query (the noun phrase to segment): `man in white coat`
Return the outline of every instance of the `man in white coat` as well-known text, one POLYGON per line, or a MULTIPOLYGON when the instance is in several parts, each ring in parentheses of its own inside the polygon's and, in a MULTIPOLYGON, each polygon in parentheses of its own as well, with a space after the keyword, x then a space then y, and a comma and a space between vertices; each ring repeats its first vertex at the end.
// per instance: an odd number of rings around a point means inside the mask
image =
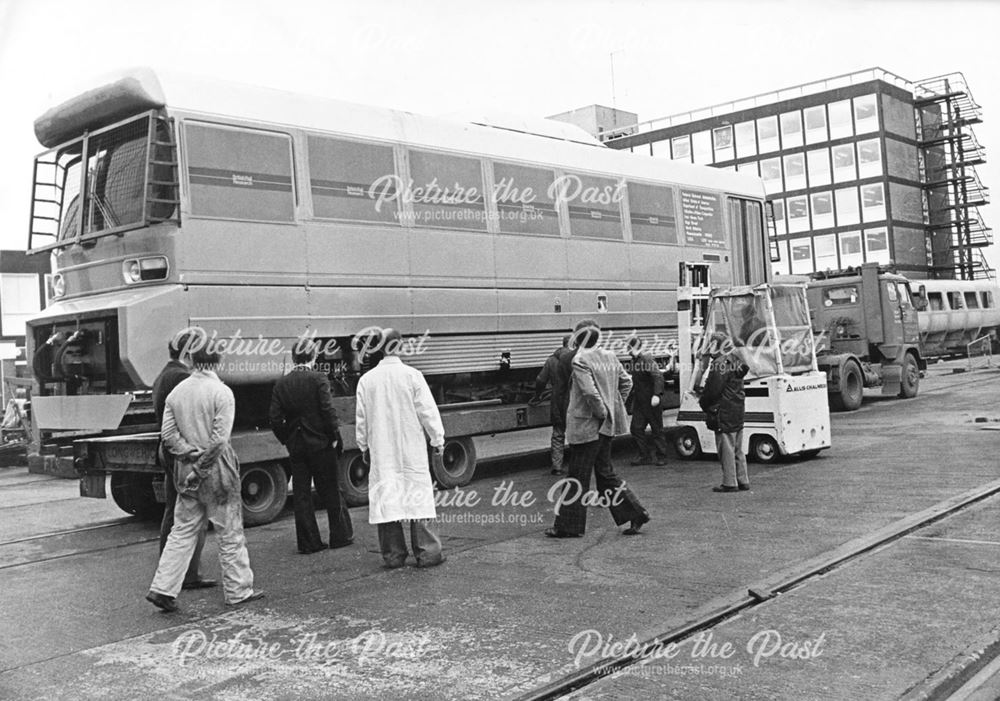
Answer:
POLYGON ((444 431, 439 412, 428 385, 419 371, 404 364, 399 356, 402 350, 401 334, 396 329, 383 329, 379 346, 385 355, 378 365, 360 378, 356 393, 356 442, 362 453, 370 454, 369 493, 369 521, 377 525, 380 548, 386 568, 402 568, 408 555, 402 522, 409 522, 412 548, 418 567, 432 567, 445 561, 441 551, 441 541, 427 522, 436 517, 433 486, 428 461, 425 431, 436 454, 441 454, 444 442, 444 431))

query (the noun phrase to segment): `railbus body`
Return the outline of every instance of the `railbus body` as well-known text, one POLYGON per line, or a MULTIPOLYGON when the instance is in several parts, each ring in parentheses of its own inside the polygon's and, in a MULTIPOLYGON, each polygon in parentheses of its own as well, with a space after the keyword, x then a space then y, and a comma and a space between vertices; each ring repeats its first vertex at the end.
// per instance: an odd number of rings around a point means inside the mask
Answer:
POLYGON ((1000 344, 997 333, 1000 328, 1000 288, 995 280, 913 280, 911 286, 925 305, 920 311, 919 322, 921 340, 925 354, 931 356, 965 354, 970 343, 985 337, 989 338, 988 343, 995 352, 1000 344))
POLYGON ((678 263, 691 260, 709 266, 716 284, 759 284, 770 277, 761 180, 705 167, 677 164, 607 149, 576 128, 556 123, 499 128, 138 69, 122 73, 54 107, 35 122, 37 138, 47 150, 36 159, 29 249, 52 257, 54 300, 28 327, 28 349, 36 381, 32 405, 38 425, 31 460, 42 468, 68 454, 62 431, 76 434, 74 459, 87 495, 104 496, 104 475, 112 473, 112 493, 123 506, 149 504, 160 474, 151 455, 156 436, 127 434, 152 429, 148 388, 166 361, 166 343, 179 329, 198 327, 226 344, 220 376, 237 394, 236 446, 243 466, 246 520, 260 523, 276 516, 287 489, 281 466, 287 455, 265 428, 271 384, 289 368, 288 348, 305 333, 324 343, 320 364, 330 374, 348 451, 343 460, 348 499, 364 501, 367 478, 353 443, 353 391, 365 359, 355 340, 370 327, 397 327, 410 339, 406 361, 424 372, 443 410, 449 442, 435 477, 445 485, 467 482, 476 463, 471 436, 546 424, 547 408, 527 405, 525 387, 576 321, 596 317, 612 343, 634 333, 658 349, 676 340, 678 263))

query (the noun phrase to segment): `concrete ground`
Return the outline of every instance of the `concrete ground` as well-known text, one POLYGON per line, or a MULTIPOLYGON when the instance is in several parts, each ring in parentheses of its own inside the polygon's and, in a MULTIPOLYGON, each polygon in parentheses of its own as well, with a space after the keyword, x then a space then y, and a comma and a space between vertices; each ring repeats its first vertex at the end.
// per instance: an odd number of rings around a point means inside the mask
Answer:
MULTIPOLYGON (((227 611, 217 590, 181 594, 181 613, 162 615, 142 599, 157 561, 155 526, 133 522, 26 541, 33 535, 121 517, 110 502, 59 497, 74 483, 36 485, 55 499, 48 502, 11 481, 0 492, 0 607, 0 697, 5 698, 371 698, 458 699, 514 696, 576 669, 580 642, 644 639, 698 610, 744 593, 748 584, 998 477, 994 424, 974 421, 1000 417, 1000 371, 953 375, 947 365, 932 367, 914 401, 870 399, 860 411, 833 418, 833 448, 808 461, 751 467, 751 492, 713 494, 721 475, 714 461, 670 462, 666 468, 628 466, 628 444, 615 454, 622 473, 654 518, 639 537, 624 537, 605 511, 593 507, 584 539, 548 540, 541 533, 551 522, 550 477, 539 457, 524 456, 488 467, 468 489, 447 493, 438 518, 449 560, 437 569, 383 571, 365 508, 351 510, 359 537, 352 548, 306 556, 296 554, 291 517, 247 531, 251 560, 266 600, 227 611)), ((876 565, 875 555, 829 576, 830 591, 807 587, 780 598, 724 634, 740 639, 765 625, 802 640, 826 632, 826 654, 800 663, 766 665, 734 681, 718 675, 635 691, 654 699, 678 683, 676 698, 861 698, 878 689, 886 699, 920 683, 995 623, 986 616, 971 621, 964 611, 996 611, 987 582, 989 547, 972 560, 948 554, 932 579, 923 574, 936 552, 952 553, 955 543, 905 540, 892 563, 876 565), (902 603, 923 608, 924 616, 899 617, 902 603), (916 582, 927 582, 924 591, 901 591, 916 582), (913 643, 895 655, 901 640, 913 643), (870 646, 871 663, 860 663, 870 646)), ((529 441, 546 442, 543 435, 496 438, 507 452, 520 452, 529 441)), ((212 537, 204 558, 208 576, 219 576, 212 537)), ((605 698, 633 698, 632 693, 591 688, 605 698)), ((0 487, 17 477, 0 471, 0 487)))

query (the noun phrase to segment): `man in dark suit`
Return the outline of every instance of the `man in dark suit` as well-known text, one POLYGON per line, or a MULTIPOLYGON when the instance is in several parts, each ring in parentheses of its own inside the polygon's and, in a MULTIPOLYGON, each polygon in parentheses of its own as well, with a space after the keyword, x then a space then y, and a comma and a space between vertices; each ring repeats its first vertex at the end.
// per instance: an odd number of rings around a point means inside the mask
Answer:
POLYGON ((663 375, 652 355, 642 350, 643 340, 634 336, 628 342, 629 352, 632 358, 632 367, 631 376, 633 380, 632 401, 632 417, 630 430, 639 451, 637 458, 632 461, 632 465, 642 465, 654 462, 658 466, 664 466, 667 449, 662 418, 662 404, 664 389, 663 375), (646 436, 646 425, 650 426, 651 436, 646 436))
POLYGON ((338 419, 333 408, 329 381, 326 375, 313 369, 317 353, 317 344, 310 340, 299 340, 292 349, 293 369, 276 383, 272 395, 269 414, 271 428, 276 436, 288 449, 292 473, 294 509, 298 550, 307 555, 329 548, 349 546, 353 540, 352 523, 337 480, 337 455, 343 451, 338 419), (321 540, 312 500, 312 486, 313 482, 328 515, 330 535, 329 545, 321 540))
MULTIPOLYGON (((186 361, 189 356, 193 338, 186 333, 172 339, 168 344, 169 361, 155 380, 152 389, 152 396, 157 425, 161 430, 166 399, 172 390, 190 375, 191 370, 186 361)), ((173 456, 161 447, 157 452, 158 461, 165 472, 164 486, 165 506, 161 523, 159 547, 161 554, 174 523, 174 514, 177 496, 173 473, 174 467, 173 456)), ((196 589, 217 586, 217 581, 203 578, 199 575, 201 555, 206 535, 206 529, 202 529, 197 538, 195 549, 182 585, 182 589, 196 589)))
POLYGON ((566 335, 561 346, 549 357, 535 380, 535 396, 539 397, 548 384, 552 387, 550 402, 550 419, 552 427, 551 442, 551 475, 565 475, 567 470, 563 467, 565 447, 566 413, 568 408, 569 394, 569 374, 562 371, 561 364, 563 357, 575 353, 569 346, 570 336, 566 335))

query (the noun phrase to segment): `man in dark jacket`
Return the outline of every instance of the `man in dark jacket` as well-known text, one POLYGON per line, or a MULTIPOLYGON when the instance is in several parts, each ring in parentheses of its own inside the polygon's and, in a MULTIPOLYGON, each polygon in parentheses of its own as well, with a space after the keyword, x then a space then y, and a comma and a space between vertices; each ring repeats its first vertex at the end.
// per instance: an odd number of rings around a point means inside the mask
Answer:
MULTIPOLYGON (((152 389, 152 396, 157 426, 161 428, 166 400, 171 391, 191 374, 191 370, 187 362, 194 339, 189 334, 182 334, 172 339, 168 344, 169 361, 155 380, 152 389)), ((162 553, 173 525, 177 493, 174 481, 174 460, 171 454, 160 447, 157 452, 158 461, 165 472, 164 485, 165 507, 161 523, 159 551, 162 553)), ((194 589, 212 587, 218 585, 215 580, 201 578, 199 573, 201 556, 207 531, 203 528, 198 534, 195 549, 182 585, 182 589, 194 589)))
POLYGON ((343 451, 338 419, 333 408, 329 380, 326 375, 313 369, 317 353, 316 342, 309 340, 299 340, 292 349, 293 369, 275 384, 269 411, 270 426, 275 435, 288 449, 291 463, 297 544, 300 553, 310 554, 329 548, 349 546, 353 540, 353 526, 337 480, 337 454, 343 451), (328 515, 330 536, 329 544, 322 542, 315 516, 312 495, 313 482, 328 515))
POLYGON ((732 492, 749 489, 746 459, 743 449, 743 437, 745 402, 743 379, 749 370, 728 336, 716 333, 710 338, 709 351, 713 360, 699 403, 708 416, 709 428, 715 431, 717 449, 723 472, 723 484, 712 489, 717 492, 732 492))
POLYGON ((663 375, 652 355, 642 350, 643 341, 637 337, 631 337, 628 344, 629 352, 633 360, 631 374, 633 380, 632 401, 632 417, 630 427, 630 432, 636 443, 639 454, 632 464, 637 465, 648 464, 654 461, 657 466, 664 466, 667 449, 662 420, 662 404, 664 388, 663 375), (651 434, 647 439, 646 432, 647 424, 650 428, 651 434))
POLYGON ((566 412, 568 407, 570 379, 562 366, 562 359, 567 356, 571 358, 574 353, 569 347, 570 335, 563 337, 563 345, 550 356, 536 378, 535 385, 536 396, 540 396, 548 384, 552 387, 550 403, 550 419, 552 427, 551 444, 551 474, 556 475, 565 475, 566 471, 563 465, 565 446, 566 412))

